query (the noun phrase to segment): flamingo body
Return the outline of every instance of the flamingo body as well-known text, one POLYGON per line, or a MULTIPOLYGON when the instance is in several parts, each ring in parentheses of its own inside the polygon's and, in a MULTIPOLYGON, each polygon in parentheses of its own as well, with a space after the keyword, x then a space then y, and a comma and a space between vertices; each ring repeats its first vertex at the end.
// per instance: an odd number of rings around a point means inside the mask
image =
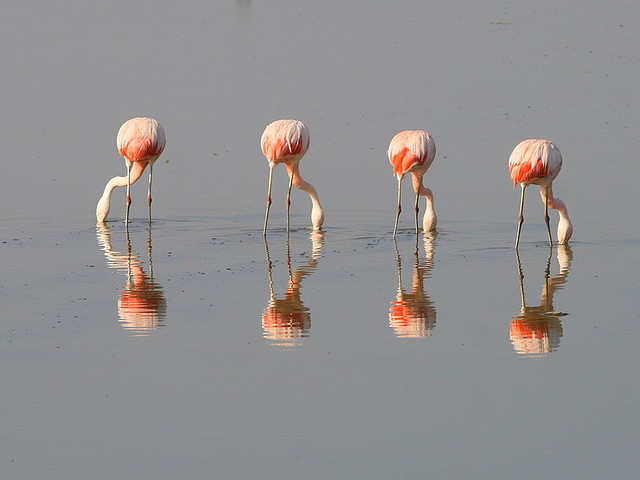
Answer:
POLYGON ((319 230, 324 222, 324 212, 320 204, 316 190, 312 185, 302 179, 299 170, 299 163, 309 148, 310 138, 308 129, 302 122, 295 120, 277 120, 268 125, 263 132, 261 139, 261 148, 270 166, 266 209, 263 233, 266 236, 268 218, 271 202, 271 192, 273 168, 280 163, 284 163, 290 178, 286 202, 287 212, 287 232, 289 228, 290 191, 293 186, 308 193, 312 202, 312 210, 311 214, 312 226, 314 230, 319 230))
POLYGON ((401 181, 405 174, 410 173, 412 177, 413 188, 416 193, 415 211, 416 223, 416 234, 418 232, 419 195, 427 197, 427 207, 423 221, 423 231, 431 231, 436 228, 437 220, 433 204, 433 196, 432 191, 424 186, 422 180, 424 175, 431 165, 435 157, 436 151, 435 141, 427 131, 414 130, 416 131, 402 131, 395 135, 390 143, 387 154, 398 182, 398 199, 396 220, 393 235, 395 239, 401 208, 401 181))
POLYGON ((153 163, 158 158, 165 148, 166 141, 164 129, 160 123, 153 119, 149 118, 134 118, 124 123, 119 130, 117 137, 117 147, 120 155, 130 162, 140 162, 153 163))
POLYGON ((152 169, 154 163, 164 150, 166 139, 164 129, 160 123, 151 118, 140 117, 127 120, 119 130, 117 136, 117 147, 119 152, 124 158, 127 169, 127 177, 114 177, 107 184, 96 208, 96 216, 98 224, 104 223, 109 213, 111 193, 116 187, 127 186, 125 221, 128 224, 129 211, 131 202, 130 191, 130 186, 138 180, 148 165, 150 168, 148 193, 147 197, 149 222, 151 222, 151 201, 152 169))
POLYGON ((281 163, 298 164, 309 148, 310 140, 309 132, 307 128, 302 122, 295 120, 279 120, 272 123, 265 128, 261 138, 261 148, 268 161, 278 164, 281 163))
POLYGON ((518 183, 542 185, 548 185, 556 178, 560 171, 562 166, 562 157, 560 151, 554 144, 547 140, 541 140, 531 139, 519 143, 514 149, 509 159, 509 172, 515 187, 518 183))
POLYGON ((550 207, 558 210, 560 217, 557 234, 559 244, 566 244, 572 235, 573 227, 570 221, 565 203, 559 199, 553 197, 552 184, 562 168, 562 157, 558 147, 548 140, 538 139, 530 139, 521 142, 515 147, 509 158, 509 173, 515 187, 518 183, 522 186, 518 228, 516 239, 515 248, 518 248, 522 224, 524 220, 523 213, 525 189, 531 184, 540 186, 540 192, 545 210, 544 215, 548 233, 549 245, 553 245, 549 223, 548 208, 550 207))
POLYGON ((425 131, 402 131, 395 135, 391 141, 388 150, 389 161, 393 167, 395 176, 402 175, 414 171, 421 171, 426 172, 434 160, 436 151, 435 142, 429 133, 425 131))

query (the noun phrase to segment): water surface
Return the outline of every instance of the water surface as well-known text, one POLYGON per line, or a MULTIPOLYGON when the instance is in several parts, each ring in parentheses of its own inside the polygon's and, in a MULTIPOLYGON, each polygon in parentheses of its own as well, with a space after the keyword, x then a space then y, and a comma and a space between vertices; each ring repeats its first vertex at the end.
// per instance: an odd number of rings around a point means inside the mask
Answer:
POLYGON ((637 272, 639 239, 636 148, 639 6, 627 2, 568 4, 489 1, 470 9, 466 2, 283 2, 195 2, 159 8, 154 2, 6 6, 1 19, 4 100, 1 121, 4 159, 0 188, 2 416, 1 468, 9 478, 363 478, 633 478, 637 477, 639 292, 637 272), (513 147, 524 138, 550 138, 561 148, 565 163, 553 189, 567 204, 576 231, 569 247, 548 248, 539 195, 529 188, 519 255, 513 251, 519 191, 511 188, 505 163, 513 147), (95 228, 94 207, 108 179, 126 172, 114 146, 119 124, 138 114, 156 117, 167 130, 167 147, 154 168, 154 222, 147 225, 144 180, 133 187, 132 224, 123 226, 124 195, 116 191, 108 226, 95 228), (284 210, 287 178, 277 167, 268 241, 261 235, 268 168, 258 146, 263 127, 277 118, 303 119, 311 131, 311 148, 301 165, 302 175, 317 188, 327 215, 323 234, 308 231, 310 203, 304 192, 293 192, 292 231, 286 236, 284 210), (415 237, 408 184, 398 240, 392 240, 396 187, 385 153, 389 141, 398 130, 429 129, 439 150, 425 181, 435 194, 438 233, 415 237))

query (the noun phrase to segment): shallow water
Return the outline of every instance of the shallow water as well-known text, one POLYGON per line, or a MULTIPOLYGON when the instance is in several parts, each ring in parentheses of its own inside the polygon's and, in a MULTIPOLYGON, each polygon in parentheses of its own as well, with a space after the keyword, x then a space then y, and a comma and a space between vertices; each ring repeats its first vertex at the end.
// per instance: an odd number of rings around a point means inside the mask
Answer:
POLYGON ((24 4, 5 7, 2 18, 5 106, 1 121, 5 172, 0 179, 0 252, 3 268, 0 290, 3 430, 0 463, 8 478, 513 478, 636 478, 637 472, 639 321, 637 178, 640 168, 633 154, 637 141, 638 5, 623 3, 568 5, 489 1, 470 10, 466 3, 285 2, 198 2, 159 9, 152 3, 88 5, 65 1, 49 7, 24 4), (519 256, 513 250, 519 193, 510 186, 506 165, 510 151, 523 138, 551 138, 566 161, 553 189, 567 204, 576 231, 569 247, 548 248, 539 195, 529 188, 519 256), (108 226, 95 228, 94 207, 108 178, 125 172, 114 146, 118 125, 136 115, 152 115, 164 124, 169 142, 154 171, 153 224, 147 226, 144 180, 133 187, 132 225, 123 228, 124 193, 115 192, 108 226), (276 168, 269 234, 265 243, 262 228, 268 168, 258 146, 263 127, 273 119, 299 117, 310 127, 312 147, 301 164, 302 175, 318 189, 327 217, 323 234, 308 231, 310 203, 303 192, 293 192, 291 234, 284 232, 285 171, 276 168), (435 193, 438 233, 415 237, 407 179, 398 241, 392 240, 396 187, 385 151, 395 132, 412 127, 431 131, 439 151, 425 180, 435 193))

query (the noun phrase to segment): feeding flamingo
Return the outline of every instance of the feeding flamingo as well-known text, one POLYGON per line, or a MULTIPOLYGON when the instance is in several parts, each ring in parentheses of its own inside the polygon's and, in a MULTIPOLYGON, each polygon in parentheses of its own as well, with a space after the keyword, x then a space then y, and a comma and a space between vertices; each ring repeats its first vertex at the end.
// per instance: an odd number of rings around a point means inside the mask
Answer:
POLYGON ((544 216, 547 228, 549 244, 552 247, 552 237, 549 222, 548 207, 559 210, 559 220, 557 232, 558 244, 562 245, 567 244, 573 233, 573 227, 569 218, 565 203, 559 199, 553 197, 552 183, 559 173, 562 166, 562 157, 558 148, 548 140, 538 139, 530 139, 523 141, 516 146, 509 159, 509 172, 515 187, 519 182, 522 186, 517 234, 514 248, 518 248, 521 230, 524 219, 523 215, 524 201, 526 187, 532 184, 539 185, 541 197, 544 204, 544 216))
POLYGON ((127 186, 126 199, 125 224, 128 224, 131 201, 130 192, 130 185, 134 184, 141 176, 147 165, 149 165, 149 182, 147 199, 148 205, 148 218, 151 223, 151 193, 153 165, 164 149, 166 142, 165 133, 161 124, 154 119, 140 117, 127 120, 121 127, 117 135, 117 147, 120 154, 124 157, 128 175, 124 177, 114 177, 107 184, 96 208, 96 215, 98 224, 104 223, 109 213, 111 194, 115 187, 127 186))
POLYGON ((271 202, 271 192, 273 168, 280 163, 284 163, 290 178, 286 200, 287 224, 287 232, 289 228, 290 195, 292 185, 308 193, 312 202, 311 221, 314 230, 319 230, 324 222, 324 213, 319 201, 315 188, 310 184, 304 181, 300 175, 299 168, 299 163, 309 147, 309 133, 307 128, 302 122, 295 120, 277 120, 267 126, 264 131, 261 138, 261 148, 269 163, 269 175, 267 199, 263 235, 266 235, 268 219, 271 202))
POLYGON ((416 193, 415 210, 416 235, 418 232, 419 195, 426 196, 427 202, 426 210, 423 220, 423 231, 429 231, 436 230, 437 218, 434 208, 432 191, 424 186, 422 182, 423 177, 435 158, 436 151, 435 142, 427 131, 402 131, 395 135, 391 141, 388 150, 388 156, 398 182, 398 195, 397 212, 393 235, 395 239, 401 210, 401 182, 404 174, 411 173, 413 186, 416 193))

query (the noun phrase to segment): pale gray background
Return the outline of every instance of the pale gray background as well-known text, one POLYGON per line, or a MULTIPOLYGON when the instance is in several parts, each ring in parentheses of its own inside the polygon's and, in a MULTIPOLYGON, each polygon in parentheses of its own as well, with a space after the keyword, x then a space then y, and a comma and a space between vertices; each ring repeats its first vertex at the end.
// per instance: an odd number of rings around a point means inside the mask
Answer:
MULTIPOLYGON (((0 178, 0 358, 2 369, 0 468, 9 479, 149 478, 372 479, 405 478, 532 479, 637 478, 639 410, 638 159, 640 5, 636 2, 516 2, 224 1, 202 2, 12 2, 3 6, 0 22, 2 174, 0 178), (310 127, 312 146, 301 165, 302 175, 317 187, 327 215, 322 255, 301 286, 301 296, 312 317, 308 336, 288 347, 264 338, 260 318, 270 296, 261 230, 268 167, 258 147, 263 126, 278 118, 298 118, 310 127), (505 163, 514 145, 526 138, 549 138, 559 146, 566 161, 554 190, 567 204, 575 227, 571 266, 566 284, 554 296, 564 332, 556 352, 533 358, 517 355, 509 339, 509 324, 521 307, 513 242, 519 192, 511 187, 505 163), (158 118, 167 130, 167 146, 154 171, 153 273, 167 303, 159 327, 137 337, 118 320, 118 297, 127 282, 126 269, 111 268, 96 239, 94 208, 108 178, 126 172, 114 144, 120 123, 139 114, 158 118), (434 135, 439 151, 425 182, 434 190, 440 223, 425 289, 438 315, 431 337, 398 340, 387 318, 397 287, 396 253, 391 239, 396 187, 385 153, 390 138, 402 129, 426 129, 434 135)), ((530 188, 521 249, 528 302, 538 302, 548 254, 539 196, 530 188)), ((277 168, 269 243, 276 297, 283 298, 288 282, 283 217, 286 174, 277 168)), ((293 192, 291 258, 294 269, 308 265, 312 247, 307 233, 309 202, 304 193, 293 192)), ((144 180, 133 188, 131 247, 150 275, 144 180)), ((414 247, 410 189, 406 187, 399 243, 405 288, 410 289, 414 247)), ((124 192, 115 192, 110 225, 114 250, 127 251, 122 223, 124 192)), ((559 273, 555 250, 550 275, 559 273)))

